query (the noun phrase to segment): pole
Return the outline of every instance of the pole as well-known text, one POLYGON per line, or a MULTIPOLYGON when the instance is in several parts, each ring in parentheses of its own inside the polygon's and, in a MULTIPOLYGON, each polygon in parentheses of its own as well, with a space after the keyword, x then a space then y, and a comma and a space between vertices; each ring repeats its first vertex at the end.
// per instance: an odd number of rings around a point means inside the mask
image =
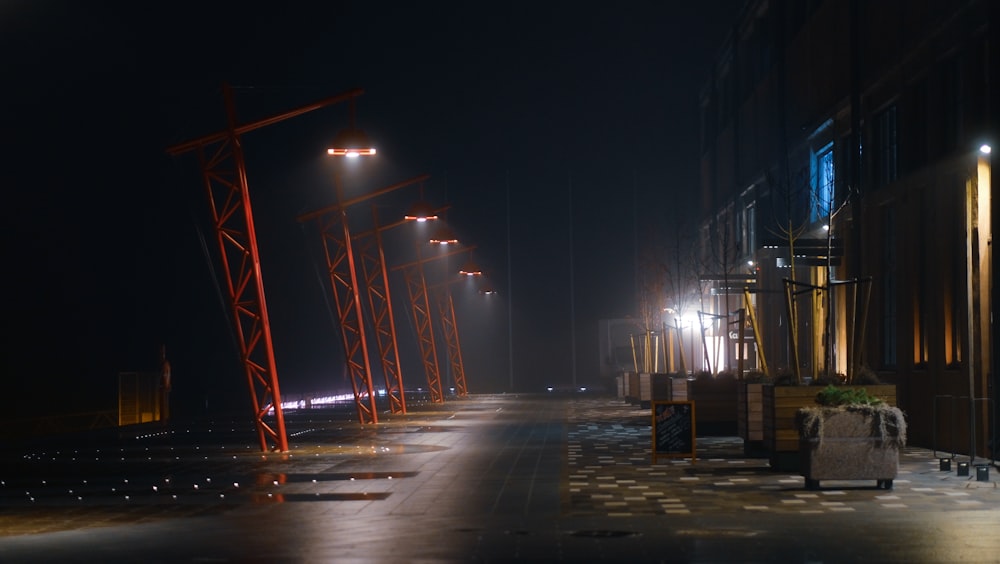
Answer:
POLYGON ((577 389, 577 370, 576 347, 575 324, 575 297, 574 274, 574 262, 573 258, 574 252, 573 222, 572 181, 570 176, 569 183, 569 195, 568 200, 569 204, 569 259, 570 313, 571 351, 571 364, 572 386, 574 390, 577 389))
MULTIPOLYGON (((990 244, 988 261, 989 267, 989 339, 988 364, 984 367, 990 375, 988 382, 989 390, 987 395, 995 406, 998 400, 998 391, 1000 387, 997 358, 1000 353, 1000 331, 995 322, 996 313, 995 308, 999 303, 995 295, 997 286, 996 278, 1000 273, 997 262, 999 255, 990 244)), ((987 131, 994 145, 993 151, 985 158, 990 171, 990 231, 991 241, 994 231, 993 226, 1000 216, 1000 195, 996 195, 992 187, 992 162, 995 158, 997 141, 1000 134, 1000 105, 996 91, 992 93, 987 111, 989 118, 987 131)), ((997 27, 1000 23, 1000 2, 988 2, 988 29, 990 30, 989 51, 986 58, 990 61, 987 81, 990 86, 1000 84, 1000 39, 997 32, 997 27)), ((997 459, 997 446, 995 442, 998 432, 998 422, 994 416, 989 432, 991 439, 989 446, 991 459, 997 459)))
POLYGON ((511 214, 510 195, 509 170, 506 173, 506 214, 507 254, 507 290, 508 294, 507 298, 508 310, 508 361, 509 383, 509 391, 514 392, 513 348, 513 344, 512 301, 513 297, 512 284, 512 259, 511 236, 511 214))

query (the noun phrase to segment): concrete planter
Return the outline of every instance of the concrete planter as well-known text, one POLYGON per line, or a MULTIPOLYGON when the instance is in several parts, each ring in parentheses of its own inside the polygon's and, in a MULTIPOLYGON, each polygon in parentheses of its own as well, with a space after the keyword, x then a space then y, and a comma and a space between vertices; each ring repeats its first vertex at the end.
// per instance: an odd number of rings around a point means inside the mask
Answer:
POLYGON ((818 489, 821 480, 875 480, 879 489, 891 489, 893 480, 898 473, 899 449, 906 444, 906 425, 903 413, 896 407, 880 405, 870 406, 815 407, 801 408, 796 415, 796 424, 799 435, 800 469, 808 489, 818 489))
MULTIPOLYGON (((795 419, 799 409, 816 406, 815 397, 823 388, 816 386, 781 386, 766 384, 762 389, 763 446, 767 450, 772 470, 797 471, 800 465, 799 450, 799 434, 795 419)), ((896 406, 896 385, 851 385, 842 388, 864 388, 870 394, 877 397, 890 406, 896 406)))

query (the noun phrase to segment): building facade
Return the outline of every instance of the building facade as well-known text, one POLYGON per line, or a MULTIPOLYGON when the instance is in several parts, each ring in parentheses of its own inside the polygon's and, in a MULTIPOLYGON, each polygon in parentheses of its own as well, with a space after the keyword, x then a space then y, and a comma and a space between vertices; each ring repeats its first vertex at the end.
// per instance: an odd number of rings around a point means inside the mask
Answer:
POLYGON ((703 308, 725 320, 750 304, 759 331, 752 346, 737 347, 721 322, 704 330, 725 350, 730 367, 741 352, 765 363, 771 374, 787 374, 794 379, 847 378, 872 370, 883 382, 896 384, 899 405, 908 415, 910 443, 942 451, 992 456, 994 430, 991 310, 991 153, 997 113, 997 44, 991 35, 998 4, 987 0, 750 0, 721 50, 701 96, 701 218, 698 254, 703 308))

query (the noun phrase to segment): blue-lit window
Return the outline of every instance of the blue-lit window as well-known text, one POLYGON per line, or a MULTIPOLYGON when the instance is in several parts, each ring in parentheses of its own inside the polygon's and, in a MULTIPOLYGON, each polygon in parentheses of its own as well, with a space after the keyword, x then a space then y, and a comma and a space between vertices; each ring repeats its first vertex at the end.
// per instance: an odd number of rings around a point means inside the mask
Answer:
POLYGON ((834 189, 835 177, 833 151, 833 144, 829 143, 818 152, 814 161, 813 188, 813 194, 810 218, 813 222, 828 218, 834 205, 834 189))

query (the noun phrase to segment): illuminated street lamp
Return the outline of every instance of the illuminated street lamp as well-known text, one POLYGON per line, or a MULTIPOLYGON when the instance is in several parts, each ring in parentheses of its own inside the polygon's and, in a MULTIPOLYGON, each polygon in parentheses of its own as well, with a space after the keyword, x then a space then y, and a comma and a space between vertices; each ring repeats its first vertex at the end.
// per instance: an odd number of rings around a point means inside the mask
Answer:
MULTIPOLYGON (((401 365, 398 352, 398 342, 385 257, 382 234, 391 229, 414 222, 406 218, 387 225, 381 225, 378 218, 377 208, 373 203, 372 208, 373 230, 354 235, 368 296, 375 337, 386 385, 386 392, 392 413, 406 413, 405 392, 401 365)), ((429 177, 425 175, 395 186, 401 187, 407 184, 424 180, 429 177)), ((435 215, 438 210, 431 210, 435 215)))
POLYGON ((453 230, 446 226, 440 226, 429 240, 430 243, 436 245, 455 245, 459 243, 459 241, 453 230))
MULTIPOLYGON (((420 245, 416 244, 417 259, 412 262, 395 266, 391 270, 402 270, 411 303, 413 322, 417 333, 418 343, 427 380, 431 403, 443 403, 444 399, 443 394, 431 313, 431 301, 423 267, 425 263, 449 257, 464 251, 450 250, 440 255, 429 257, 421 257, 420 245)), ((454 308, 450 295, 446 293, 447 302, 438 299, 441 328, 444 335, 459 394, 463 396, 467 394, 463 366, 455 323, 454 308)))
POLYGON ((422 222, 437 220, 438 218, 437 212, 424 200, 421 200, 414 203, 406 213, 404 216, 404 220, 422 222))
MULTIPOLYGON (((339 321, 349 376, 351 381, 360 423, 378 423, 377 410, 371 375, 370 363, 364 329, 362 304, 358 291, 358 278, 346 212, 348 205, 373 197, 387 190, 383 190, 348 202, 344 202, 342 182, 339 171, 334 172, 334 185, 337 205, 298 217, 300 222, 312 219, 319 219, 323 246, 339 321)), ((352 102, 350 113, 350 125, 335 137, 333 146, 327 150, 328 155, 354 158, 365 156, 374 156, 376 152, 369 142, 367 136, 354 126, 354 105, 352 102)))
POLYGON ((223 91, 228 123, 227 129, 169 147, 167 151, 172 157, 196 150, 199 155, 203 182, 208 196, 228 292, 230 310, 236 330, 244 372, 249 387, 257 434, 262 451, 275 450, 286 453, 288 445, 268 314, 261 275, 260 260, 250 201, 241 135, 336 103, 348 101, 352 104, 363 91, 354 90, 249 123, 237 124, 231 88, 224 83, 223 91), (273 413, 273 425, 264 419, 273 413))
POLYGON ((362 156, 375 156, 376 150, 365 133, 355 126, 355 112, 354 99, 352 98, 350 102, 349 126, 341 131, 335 136, 332 147, 328 148, 327 153, 333 156, 342 156, 350 158, 356 158, 362 156))
POLYGON ((477 276, 481 276, 483 273, 479 266, 470 258, 459 271, 460 275, 472 277, 477 276))
POLYGON ((376 148, 372 147, 366 135, 360 129, 345 129, 338 134, 334 141, 334 146, 327 150, 328 154, 334 156, 342 156, 350 158, 354 158, 362 156, 374 156, 376 153, 376 148))
MULTIPOLYGON (((319 222, 328 271, 337 307, 345 353, 358 411, 359 423, 377 423, 377 414, 360 297, 357 270, 352 242, 361 236, 351 236, 348 228, 346 210, 352 205, 369 200, 428 178, 424 175, 347 200, 341 199, 338 179, 338 204, 298 216, 300 223, 314 219, 319 222)), ((390 326, 386 332, 381 328, 382 311, 387 317, 391 311, 388 299, 388 286, 380 243, 375 242, 376 252, 371 252, 364 242, 372 243, 371 238, 361 239, 360 256, 369 292, 373 312, 379 324, 376 328, 379 345, 384 370, 390 360, 398 367, 398 361, 391 358, 396 356, 393 322, 387 319, 390 326)), ((406 410, 400 388, 398 398, 390 397, 394 412, 406 410)), ((386 373, 389 390, 398 389, 399 380, 386 373)))

